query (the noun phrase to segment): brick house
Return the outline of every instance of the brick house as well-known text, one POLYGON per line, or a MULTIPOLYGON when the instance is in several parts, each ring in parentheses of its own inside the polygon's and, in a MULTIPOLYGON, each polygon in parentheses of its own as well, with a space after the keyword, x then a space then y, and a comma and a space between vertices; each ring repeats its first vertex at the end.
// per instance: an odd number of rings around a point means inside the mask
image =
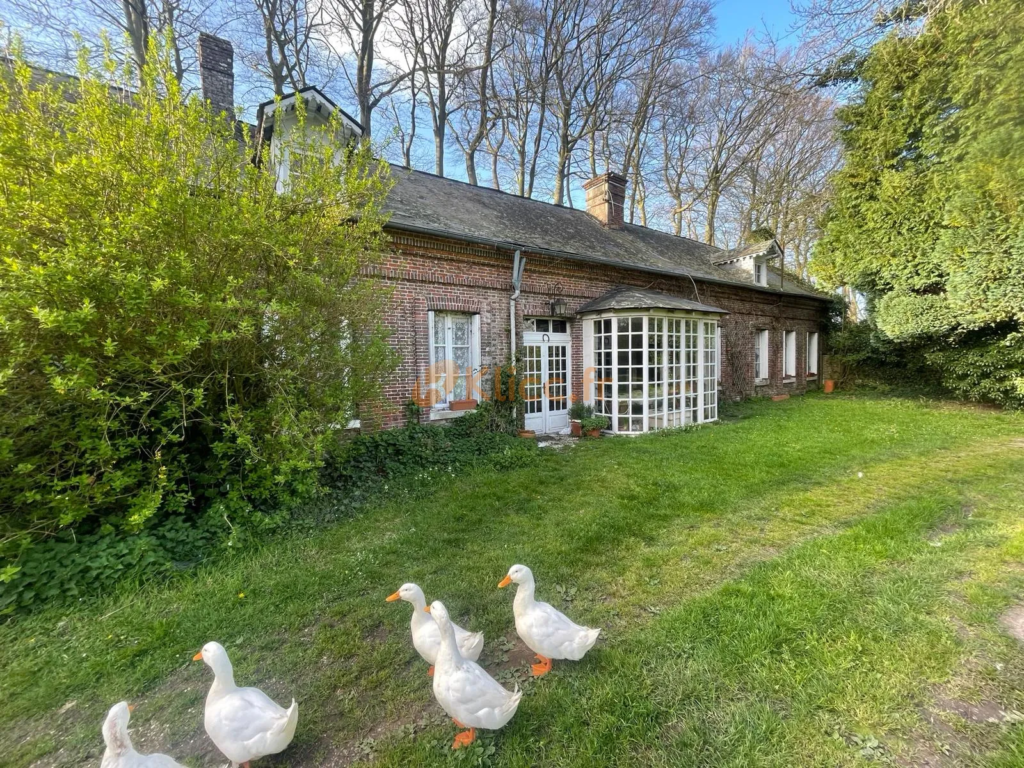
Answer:
MULTIPOLYGON (((393 253, 371 273, 394 290, 388 322, 403 362, 384 391, 391 407, 380 414, 386 427, 403 423, 401 404, 428 381, 427 369, 435 360, 454 359, 460 370, 485 371, 481 391, 491 394, 488 372, 508 361, 513 345, 521 351, 521 373, 538 379, 527 383, 526 426, 544 434, 566 428, 568 401, 580 398, 610 418, 611 432, 630 433, 717 419, 718 399, 801 393, 818 386, 821 361, 820 331, 828 313, 828 298, 783 275, 773 266, 783 255, 774 240, 729 251, 623 221, 625 179, 609 173, 587 182, 587 210, 575 210, 394 166, 394 185, 387 202, 393 253)), ((469 385, 443 386, 450 369, 438 373, 443 391, 423 418, 437 421, 455 416, 450 402, 471 394, 469 385)))
MULTIPOLYGON (((403 425, 411 398, 424 405, 420 419, 439 423, 465 413, 476 401, 493 395, 494 371, 518 351, 526 427, 545 434, 567 430, 569 403, 582 399, 608 418, 609 432, 627 434, 717 420, 720 400, 799 393, 818 387, 821 363, 820 335, 831 299, 790 278, 775 266, 783 255, 775 240, 727 250, 623 221, 626 178, 609 172, 585 183, 586 211, 562 207, 393 165, 386 231, 394 245, 386 259, 365 271, 392 291, 385 321, 402 362, 384 386, 382 402, 362 406, 351 427, 376 428, 403 425)), ((238 131, 253 131, 269 144, 282 184, 286 184, 291 158, 274 147, 296 124, 295 107, 299 93, 305 101, 308 122, 339 113, 345 134, 355 141, 363 128, 316 87, 311 87, 258 107, 256 125, 237 122, 238 131)), ((199 36, 200 78, 204 97, 217 109, 234 115, 233 51, 230 42, 204 33, 199 36)))
MULTIPOLYGON (((494 371, 519 351, 526 426, 543 434, 567 430, 569 403, 581 399, 609 418, 609 431, 620 435, 717 420, 719 400, 805 392, 820 385, 821 333, 830 300, 778 270, 782 252, 774 240, 730 250, 623 222, 626 179, 610 172, 585 183, 586 210, 570 209, 393 165, 394 186, 385 204, 391 216, 386 228, 394 247, 385 260, 366 271, 392 291, 385 321, 402 362, 385 385, 383 402, 359 409, 363 428, 402 426, 411 398, 424 405, 420 419, 438 423, 464 414, 474 401, 492 396, 494 371)), ((234 110, 231 43, 201 34, 200 59, 203 94, 217 109, 234 110)), ((294 125, 295 95, 259 105, 255 129, 270 144, 294 125)), ((308 121, 338 112, 353 138, 361 133, 361 126, 317 88, 305 88, 308 121)), ((285 184, 290 165, 286 153, 276 159, 285 184)))

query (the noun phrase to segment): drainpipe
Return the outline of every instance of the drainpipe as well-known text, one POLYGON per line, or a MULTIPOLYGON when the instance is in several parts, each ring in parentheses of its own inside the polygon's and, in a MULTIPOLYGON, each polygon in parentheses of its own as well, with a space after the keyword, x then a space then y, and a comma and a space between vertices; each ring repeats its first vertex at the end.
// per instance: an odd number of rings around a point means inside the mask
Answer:
POLYGON ((520 250, 516 250, 514 254, 512 277, 513 292, 510 298, 510 360, 514 368, 515 362, 516 334, 516 302, 520 294, 523 275, 525 268, 525 257, 523 257, 520 250))

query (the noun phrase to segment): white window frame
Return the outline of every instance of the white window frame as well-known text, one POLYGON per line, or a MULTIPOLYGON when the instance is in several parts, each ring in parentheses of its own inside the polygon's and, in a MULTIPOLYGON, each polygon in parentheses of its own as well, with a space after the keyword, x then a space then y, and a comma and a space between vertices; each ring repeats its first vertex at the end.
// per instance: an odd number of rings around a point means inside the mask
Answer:
POLYGON ((754 283, 760 286, 767 286, 767 270, 766 261, 759 259, 755 259, 753 265, 754 283))
POLYGON ((755 368, 754 373, 755 383, 768 383, 770 372, 769 361, 769 331, 766 329, 759 329, 755 331, 755 368))
POLYGON ((806 374, 808 378, 813 378, 817 376, 818 372, 819 342, 819 336, 818 332, 808 332, 806 336, 806 374))
POLYGON ((783 343, 782 347, 783 355, 783 377, 784 381, 791 381, 796 379, 796 332, 792 330, 787 330, 783 332, 783 343))
MULTIPOLYGON (((480 314, 470 312, 431 310, 428 314, 428 367, 434 364, 435 358, 435 328, 437 323, 441 322, 445 323, 445 346, 448 351, 452 348, 452 327, 451 318, 457 316, 470 318, 470 337, 469 341, 471 364, 471 369, 467 375, 467 389, 466 396, 469 400, 475 394, 469 384, 473 377, 480 369, 480 314)), ((443 398, 433 405, 432 409, 436 411, 449 410, 449 404, 452 399, 446 385, 443 390, 443 398)))
MULTIPOLYGON (((663 400, 662 416, 677 412, 670 408, 669 379, 669 320, 680 320, 679 335, 679 362, 680 406, 678 424, 665 424, 662 428, 714 421, 718 418, 718 390, 721 379, 721 325, 719 316, 700 313, 686 313, 669 310, 612 310, 586 315, 582 321, 584 371, 594 370, 595 358, 593 323, 607 319, 612 321, 611 344, 611 353, 613 377, 610 422, 610 431, 617 434, 635 435, 658 430, 652 424, 650 408, 651 394, 649 375, 651 321, 660 318, 666 320, 660 332, 664 341, 662 348, 662 395, 656 399, 663 400), (629 350, 643 352, 643 366, 629 362, 620 366, 617 321, 622 318, 642 318, 641 331, 628 330, 625 335, 642 334, 644 340, 642 350, 629 350), (642 413, 619 413, 619 403, 623 401, 620 389, 619 368, 643 367, 642 381, 634 382, 643 386, 642 413), (687 321, 694 324, 695 375, 692 395, 694 418, 687 422, 687 358, 687 321), (634 431, 631 424, 629 429, 619 430, 619 417, 632 421, 633 416, 642 417, 643 429, 634 431), (706 361, 707 339, 712 338, 715 348, 706 361), (714 376, 705 375, 705 365, 714 365, 714 376)), ((596 380, 590 380, 585 393, 585 401, 592 406, 596 400, 596 380)), ((639 399, 630 393, 624 401, 630 404, 639 399)))

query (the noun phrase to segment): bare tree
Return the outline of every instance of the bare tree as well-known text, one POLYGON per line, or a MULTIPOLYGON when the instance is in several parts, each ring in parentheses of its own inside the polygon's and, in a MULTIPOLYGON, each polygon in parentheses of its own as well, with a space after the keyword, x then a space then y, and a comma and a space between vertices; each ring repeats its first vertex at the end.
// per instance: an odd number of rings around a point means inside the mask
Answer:
POLYGON ((495 119, 491 106, 491 94, 493 90, 493 64, 495 53, 495 31, 498 23, 499 9, 498 0, 485 0, 484 19, 471 24, 471 28, 482 29, 480 39, 470 47, 470 57, 477 61, 467 61, 466 74, 459 82, 464 90, 461 107, 458 111, 461 118, 460 125, 450 124, 454 138, 464 155, 467 179, 470 184, 477 185, 476 155, 488 134, 495 119))
MULTIPOLYGON (((238 41, 236 48, 243 62, 270 82, 275 95, 281 96, 309 85, 312 72, 329 66, 331 52, 327 42, 329 31, 328 20, 322 0, 234 0, 234 36, 238 41)), ((317 71, 316 85, 325 86, 323 72, 317 71)))
POLYGON ((382 76, 378 71, 379 49, 388 24, 396 12, 399 0, 323 0, 328 6, 328 15, 338 36, 345 41, 348 50, 343 58, 345 74, 355 98, 366 139, 372 135, 373 113, 382 102, 400 89, 410 75, 411 68, 387 61, 382 76))
POLYGON ((502 135, 507 137, 510 148, 509 164, 514 178, 513 186, 520 196, 532 197, 540 158, 546 147, 545 123, 549 90, 554 17, 548 10, 554 0, 544 0, 539 4, 526 0, 511 0, 505 15, 506 22, 499 29, 503 54, 492 67, 493 92, 496 116, 502 135))
POLYGON ((727 49, 706 60, 707 80, 700 103, 699 131, 697 140, 700 150, 690 171, 691 183, 704 207, 704 241, 715 245, 718 210, 724 193, 743 171, 750 157, 756 155, 760 147, 771 135, 770 121, 779 111, 778 89, 771 82, 773 70, 764 66, 751 46, 727 49))
POLYGON ((434 143, 435 173, 443 176, 445 172, 445 155, 448 123, 457 109, 453 97, 467 71, 468 40, 470 35, 469 20, 464 12, 468 0, 401 0, 396 27, 397 36, 417 78, 430 113, 434 143))
POLYGON ((420 104, 420 94, 419 79, 413 71, 405 81, 406 89, 393 91, 386 96, 387 114, 392 124, 400 148, 402 163, 406 168, 413 168, 413 149, 416 143, 418 123, 418 111, 420 104))
MULTIPOLYGON (((659 159, 664 191, 669 199, 669 221, 674 234, 681 235, 686 221, 686 231, 691 237, 695 234, 692 227, 692 207, 697 199, 697 191, 690 185, 690 168, 693 163, 700 111, 692 87, 673 91, 667 95, 658 128, 657 143, 661 155, 659 159)), ((681 80, 692 83, 697 82, 695 69, 689 69, 679 75, 681 80)))
POLYGON ((638 20, 644 9, 640 4, 615 2, 611 0, 566 0, 556 3, 556 19, 552 66, 554 95, 549 108, 554 120, 555 172, 553 196, 555 204, 563 205, 568 187, 571 157, 581 141, 608 128, 611 118, 609 106, 613 94, 638 57, 636 45, 643 35, 638 20))
POLYGON ((828 178, 839 164, 839 150, 833 118, 835 103, 831 97, 817 89, 795 87, 784 99, 779 121, 773 123, 771 136, 750 159, 732 191, 735 213, 735 226, 742 240, 754 229, 765 228, 772 231, 785 250, 789 269, 800 275, 806 275, 811 246, 818 236, 828 199, 828 178))
POLYGON ((182 82, 195 62, 195 42, 199 31, 211 19, 214 0, 79 0, 75 3, 58 0, 6 0, 5 20, 23 39, 27 55, 33 60, 59 70, 73 69, 78 47, 74 35, 79 35, 84 43, 97 53, 102 50, 104 34, 112 37, 116 53, 119 40, 126 40, 126 57, 140 70, 146 63, 150 44, 154 36, 170 42, 172 62, 177 79, 182 82))

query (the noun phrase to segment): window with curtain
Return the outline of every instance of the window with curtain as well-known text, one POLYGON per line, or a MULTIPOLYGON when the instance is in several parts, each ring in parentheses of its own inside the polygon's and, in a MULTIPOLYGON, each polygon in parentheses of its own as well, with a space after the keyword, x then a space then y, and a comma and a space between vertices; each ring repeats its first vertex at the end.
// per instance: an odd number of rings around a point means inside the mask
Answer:
POLYGON ((468 313, 432 312, 430 316, 431 331, 430 360, 434 367, 436 387, 440 395, 435 406, 445 407, 453 400, 461 400, 470 397, 469 386, 475 364, 479 357, 479 340, 474 330, 474 316, 468 313))

